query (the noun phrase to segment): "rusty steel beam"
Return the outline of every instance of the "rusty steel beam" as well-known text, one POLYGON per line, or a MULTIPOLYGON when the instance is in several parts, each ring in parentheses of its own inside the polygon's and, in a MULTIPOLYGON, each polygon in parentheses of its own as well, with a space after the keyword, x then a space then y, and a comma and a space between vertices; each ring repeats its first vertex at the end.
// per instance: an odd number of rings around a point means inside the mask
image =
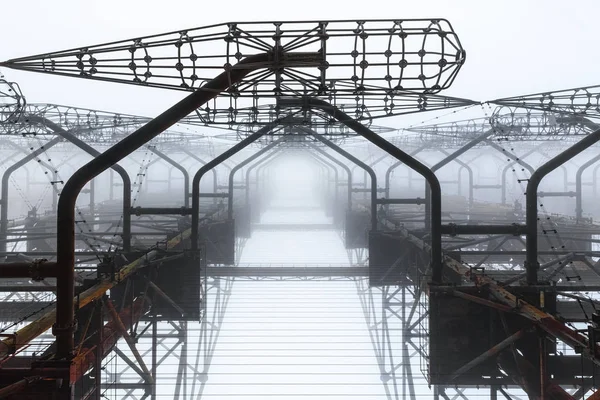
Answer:
POLYGON ((21 392, 33 384, 34 384, 42 379, 40 376, 33 376, 29 377, 26 377, 12 384, 7 386, 0 389, 0 399, 8 398, 21 392))
MULTIPOLYGON (((73 383, 77 382, 86 372, 96 364, 97 344, 87 348, 83 348, 73 359, 70 366, 70 381, 73 383)), ((106 357, 110 352, 122 336, 122 331, 117 322, 113 319, 102 327, 102 356, 106 357)), ((144 296, 136 299, 130 307, 125 308, 118 314, 118 318, 121 323, 130 325, 140 319, 147 307, 147 300, 144 296)))
MULTIPOLYGON (((0 359, 2 359, 10 354, 17 351, 25 346, 34 339, 50 329, 56 320, 56 305, 41 316, 16 332, 15 335, 5 339, 0 342, 0 359)), ((77 305, 81 308, 90 303, 101 298, 105 293, 119 283, 126 279, 132 274, 145 267, 149 261, 152 261, 162 253, 156 250, 153 250, 122 268, 117 274, 114 281, 106 279, 102 281, 81 293, 75 300, 77 305)), ((190 237, 191 230, 189 228, 166 243, 166 250, 172 249, 190 237)))
POLYGON ((0 263, 0 278, 30 278, 35 281, 45 278, 57 277, 57 262, 49 262, 44 259, 36 260, 29 262, 22 262, 0 263))
MULTIPOLYGON (((99 357, 104 358, 111 352, 121 337, 121 330, 114 321, 114 319, 103 326, 99 332, 101 341, 90 346, 83 348, 77 353, 68 366, 68 375, 70 382, 75 383, 91 368, 98 365, 99 357)), ((42 379, 59 379, 62 375, 61 368, 35 367, 27 368, 12 368, 2 369, 3 372, 9 376, 20 376, 26 378, 4 388, 0 389, 0 398, 21 392, 26 389, 29 385, 42 379)), ((147 299, 144 297, 139 297, 130 306, 123 309, 118 315, 121 323, 132 324, 139 320, 147 308, 147 299)))
POLYGON ((512 310, 511 308, 503 304, 502 304, 476 296, 471 295, 457 290, 452 290, 451 292, 454 296, 476 303, 492 308, 496 309, 502 312, 511 312, 512 310))
MULTIPOLYGON (((590 344, 587 338, 576 330, 569 327, 564 324, 551 315, 526 302, 504 288, 498 285, 496 281, 487 276, 477 274, 457 261, 447 256, 444 256, 444 263, 450 268, 472 282, 478 287, 486 287, 494 298, 501 303, 512 308, 514 312, 532 321, 547 333, 561 340, 574 349, 581 350, 583 355, 590 359, 595 364, 600 366, 600 349, 594 344, 590 344)), ((414 240, 420 240, 415 237, 414 240)))
POLYGON ((597 390, 597 391, 587 398, 586 400, 600 400, 600 390, 597 390))
POLYGON ((508 337, 485 352, 475 358, 455 371, 449 379, 451 381, 472 369, 486 360, 496 355, 506 348, 508 347, 518 340, 522 338, 525 334, 527 330, 520 330, 508 337))
POLYGON ((514 352, 513 355, 514 368, 508 363, 500 360, 501 367, 509 374, 510 378, 526 392, 529 399, 534 400, 575 400, 575 397, 571 395, 564 389, 560 386, 546 379, 539 381, 539 369, 530 363, 524 356, 514 352))
MULTIPOLYGON (((468 281, 474 283, 476 287, 486 288, 496 301, 512 309, 514 313, 518 314, 533 322, 550 335, 559 339, 574 349, 581 350, 581 353, 595 364, 600 366, 600 349, 596 344, 590 343, 587 337, 576 330, 569 327, 558 320, 553 316, 528 303, 507 290, 490 277, 478 274, 458 261, 444 254, 443 260, 444 264, 468 281)), ((422 251, 431 252, 431 246, 422 240, 413 235, 406 229, 402 227, 398 227, 390 223, 389 228, 401 233, 405 238, 422 251)))
POLYGON ((152 384, 155 382, 141 355, 137 349, 134 340, 127 331, 127 329, 110 299, 105 302, 106 305, 112 320, 119 333, 125 340, 130 349, 144 374, 143 378, 147 383, 152 384))

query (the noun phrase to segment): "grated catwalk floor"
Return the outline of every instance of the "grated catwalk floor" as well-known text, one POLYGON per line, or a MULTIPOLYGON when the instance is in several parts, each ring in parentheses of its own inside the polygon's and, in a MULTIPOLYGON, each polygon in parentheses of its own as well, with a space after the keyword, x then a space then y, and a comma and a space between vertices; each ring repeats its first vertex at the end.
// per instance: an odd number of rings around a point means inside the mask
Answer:
MULTIPOLYGON (((379 371, 354 281, 237 281, 233 284, 229 301, 214 353, 203 399, 236 398, 258 399, 266 396, 279 399, 349 398, 376 399, 386 398, 379 376, 379 371)), ((348 264, 347 254, 337 233, 332 230, 313 232, 257 232, 246 244, 240 263, 299 264, 348 264)), ((261 223, 330 223, 322 211, 273 211, 264 213, 261 223)))

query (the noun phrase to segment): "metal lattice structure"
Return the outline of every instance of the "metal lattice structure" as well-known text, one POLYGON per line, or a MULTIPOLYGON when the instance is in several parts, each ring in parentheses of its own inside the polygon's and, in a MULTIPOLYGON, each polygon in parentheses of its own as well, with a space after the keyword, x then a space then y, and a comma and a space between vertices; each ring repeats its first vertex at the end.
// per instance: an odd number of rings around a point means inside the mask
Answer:
POLYGON ((17 117, 27 102, 22 94, 18 84, 5 80, 1 74, 0 76, 0 123, 4 124, 4 123, 17 117))
POLYGON ((307 95, 324 99, 351 113, 360 121, 399 113, 449 106, 455 103, 463 104, 465 100, 431 96, 451 85, 465 60, 465 53, 451 25, 444 19, 418 20, 319 21, 311 22, 228 23, 37 55, 13 59, 1 64, 11 68, 91 79, 179 90, 200 90, 207 81, 222 71, 229 73, 235 63, 247 59, 257 70, 232 86, 213 101, 197 110, 196 115, 203 124, 263 124, 274 113, 278 116, 286 112, 278 101, 287 96, 307 95), (269 54, 267 59, 256 61, 251 60, 261 54, 269 54))
MULTIPOLYGON (((595 200, 598 167, 584 191, 583 172, 600 159, 594 152, 600 131, 591 119, 597 115, 596 86, 493 101, 501 106, 487 117, 410 128, 384 140, 393 129, 373 124, 374 118, 473 105, 474 101, 440 95, 453 82, 466 56, 450 24, 444 19, 228 23, 9 60, 1 65, 24 70, 190 92, 188 97, 155 119, 50 105, 24 105, 19 96, 8 96, 7 118, 0 125, 8 139, 40 139, 52 121, 54 132, 69 129, 86 142, 113 144, 103 153, 85 150, 95 158, 77 170, 61 189, 60 201, 46 217, 38 215, 36 206, 9 224, 6 216, 9 175, 29 161, 51 161, 49 151, 60 139, 19 150, 26 156, 8 167, 3 177, 2 254, 10 263, 1 264, 2 288, 16 291, 3 297, 5 327, 14 331, 0 342, 0 394, 38 396, 51 384, 58 399, 101 397, 106 387, 115 396, 158 399, 163 384, 171 379, 174 399, 207 393, 209 375, 237 281, 350 281, 369 338, 382 398, 393 400, 424 395, 436 400, 474 396, 543 399, 598 399, 596 372, 600 365, 598 293, 600 286, 597 210, 584 214, 595 200), (313 231, 327 230, 340 237, 349 262, 338 265, 241 264, 241 253, 255 232, 313 231), (314 162, 325 223, 272 224, 259 219, 280 191, 269 187, 271 173, 291 173, 278 163, 287 155, 314 162), (94 184, 104 170, 134 160, 135 185, 122 167, 115 168, 123 180, 123 198, 116 201, 112 193, 97 204, 94 184), (237 142, 214 155, 218 142, 168 129, 179 122, 194 126, 219 125, 237 129, 213 139, 237 142), (574 183, 565 168, 561 191, 538 190, 541 179, 581 154, 588 157, 578 166, 574 183), (547 212, 546 205, 557 197, 574 197, 575 214, 547 212), (165 378, 158 369, 170 354, 177 365, 177 375, 165 378), (89 206, 78 208, 77 197, 89 183, 89 206), (190 332, 197 332, 196 359, 189 354, 190 332), (20 364, 37 380, 18 380, 20 364), (41 334, 52 327, 57 340, 50 345, 41 334), (117 358, 127 367, 107 371, 107 366, 117 358), (227 182, 221 181, 215 167, 225 165, 227 182), (161 159, 171 168, 148 169, 161 159), (200 185, 210 171, 212 187, 200 185), (42 291, 57 292, 41 298, 30 295, 42 291), (213 160, 197 157, 202 148, 213 160), (408 175, 393 174, 395 168, 408 170, 408 175), (164 349, 166 356, 158 360, 157 347, 164 349), (376 146, 379 154, 364 145, 367 141, 376 146), (15 296, 19 304, 7 306, 15 296), (180 172, 177 184, 172 172, 180 172)), ((26 191, 12 181, 25 201, 31 189, 28 175, 26 191)), ((251 346, 245 335, 239 344, 245 351, 251 346)), ((62 184, 55 169, 52 185, 62 184)), ((5 152, 17 149, 6 142, 5 152)))
POLYGON ((458 143, 465 143, 487 132, 491 133, 490 137, 504 138, 508 140, 523 141, 575 141, 595 130, 597 126, 595 122, 582 116, 565 113, 551 112, 542 112, 532 109, 500 106, 495 109, 490 117, 479 118, 428 125, 422 125, 406 128, 406 131, 418 134, 424 140, 453 142, 458 143))
POLYGON ((552 91, 511 97, 493 100, 491 103, 509 107, 530 109, 558 113, 563 113, 578 116, 585 116, 594 118, 600 116, 600 85, 596 85, 577 88, 552 91))

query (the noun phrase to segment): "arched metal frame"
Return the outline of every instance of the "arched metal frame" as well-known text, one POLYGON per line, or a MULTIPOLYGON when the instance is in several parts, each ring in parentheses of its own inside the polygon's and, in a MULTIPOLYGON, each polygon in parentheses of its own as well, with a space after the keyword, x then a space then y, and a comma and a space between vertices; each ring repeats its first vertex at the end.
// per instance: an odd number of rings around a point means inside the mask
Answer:
MULTIPOLYGON (((123 207, 122 242, 123 250, 127 252, 131 250, 131 180, 126 170, 116 162, 104 169, 84 183, 78 190, 78 195, 85 185, 109 167, 121 176, 123 183, 123 207)), ((70 132, 66 131, 56 124, 44 118, 30 115, 29 119, 31 122, 47 126, 49 128, 59 136, 95 158, 86 165, 93 163, 102 153, 101 153, 70 132)), ((85 166, 77 171, 67 182, 63 188, 58 204, 57 244, 57 264, 59 261, 61 252, 59 244, 62 241, 61 236, 61 228, 65 230, 62 234, 66 234, 66 229, 61 226, 60 214, 60 206, 62 199, 66 197, 65 193, 70 193, 67 186, 68 182, 85 168, 85 166)), ((73 223, 75 223, 74 216, 74 209, 77 195, 73 203, 73 223)), ((73 257, 74 255, 74 247, 73 249, 73 257)))
MULTIPOLYGON (((577 170, 576 177, 576 191, 576 210, 575 208, 576 216, 576 223, 581 223, 583 219, 583 206, 582 208, 583 198, 582 187, 583 185, 582 180, 583 172, 588 168, 600 160, 600 153, 591 159, 586 162, 577 170)), ((595 184, 595 178, 594 181, 595 184)))
POLYGON ((276 140, 261 149, 252 155, 248 157, 234 166, 229 174, 228 183, 228 219, 233 219, 234 179, 236 172, 248 164, 252 162, 264 154, 268 152, 280 144, 285 143, 285 137, 276 140))
POLYGON ((534 286, 538 281, 538 273, 540 266, 538 259, 538 187, 544 177, 551 172, 588 148, 600 141, 600 129, 591 133, 569 148, 556 156, 541 166, 533 173, 528 182, 526 193, 526 256, 525 267, 527 274, 527 283, 534 286))
POLYGON ((182 173, 184 180, 184 207, 189 207, 190 189, 190 184, 189 174, 186 168, 182 166, 182 165, 171 158, 164 153, 160 151, 154 146, 149 146, 150 150, 160 158, 177 169, 182 173))
POLYGON ((8 225, 8 203, 9 181, 11 174, 24 165, 33 160, 46 151, 62 141, 62 137, 55 137, 55 138, 39 147, 39 148, 33 151, 6 169, 2 176, 1 191, 0 229, 0 251, 4 253, 6 252, 7 245, 8 225))

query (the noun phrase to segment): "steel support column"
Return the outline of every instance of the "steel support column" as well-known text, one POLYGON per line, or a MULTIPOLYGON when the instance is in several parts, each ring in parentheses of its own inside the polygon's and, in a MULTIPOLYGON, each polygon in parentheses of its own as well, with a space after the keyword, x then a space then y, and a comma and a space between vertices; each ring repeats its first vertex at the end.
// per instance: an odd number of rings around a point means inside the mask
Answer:
POLYGON ((96 324, 99 328, 96 333, 95 355, 95 359, 93 375, 95 380, 94 396, 94 400, 100 400, 102 397, 101 385, 102 379, 102 374, 103 348, 103 328, 104 324, 103 305, 102 301, 96 301, 94 313, 95 315, 96 324))
MULTIPOLYGON (((246 171, 246 177, 245 204, 248 205, 250 204, 250 195, 251 171, 255 168, 257 168, 256 177, 256 186, 258 191, 258 179, 259 171, 260 167, 262 167, 272 163, 281 156, 280 149, 277 149, 267 155, 261 160, 249 166, 246 171)), ((251 224, 253 221, 252 217, 253 215, 251 211, 251 224)))
MULTIPOLYGON (((369 162, 367 165, 372 168, 377 164, 388 157, 389 155, 385 153, 384 154, 377 158, 373 161, 369 162)), ((367 176, 368 176, 367 171, 363 171, 363 182, 366 188, 367 176)), ((353 169, 357 167, 356 165, 352 167, 352 172, 355 170, 353 169)))
MULTIPOLYGON (((331 183, 331 172, 332 170, 334 175, 333 186, 333 194, 334 196, 333 201, 334 206, 339 203, 339 187, 341 186, 339 177, 339 173, 338 169, 334 163, 323 157, 317 154, 312 153, 308 152, 308 156, 310 157, 322 166, 327 172, 327 190, 330 191, 332 186, 331 183)), ((331 206, 330 201, 326 206, 325 210, 326 216, 330 216, 334 219, 334 223, 338 222, 336 216, 340 214, 335 214, 335 208, 331 206)), ((348 194, 350 197, 351 193, 349 187, 348 188, 349 192, 348 194)))

